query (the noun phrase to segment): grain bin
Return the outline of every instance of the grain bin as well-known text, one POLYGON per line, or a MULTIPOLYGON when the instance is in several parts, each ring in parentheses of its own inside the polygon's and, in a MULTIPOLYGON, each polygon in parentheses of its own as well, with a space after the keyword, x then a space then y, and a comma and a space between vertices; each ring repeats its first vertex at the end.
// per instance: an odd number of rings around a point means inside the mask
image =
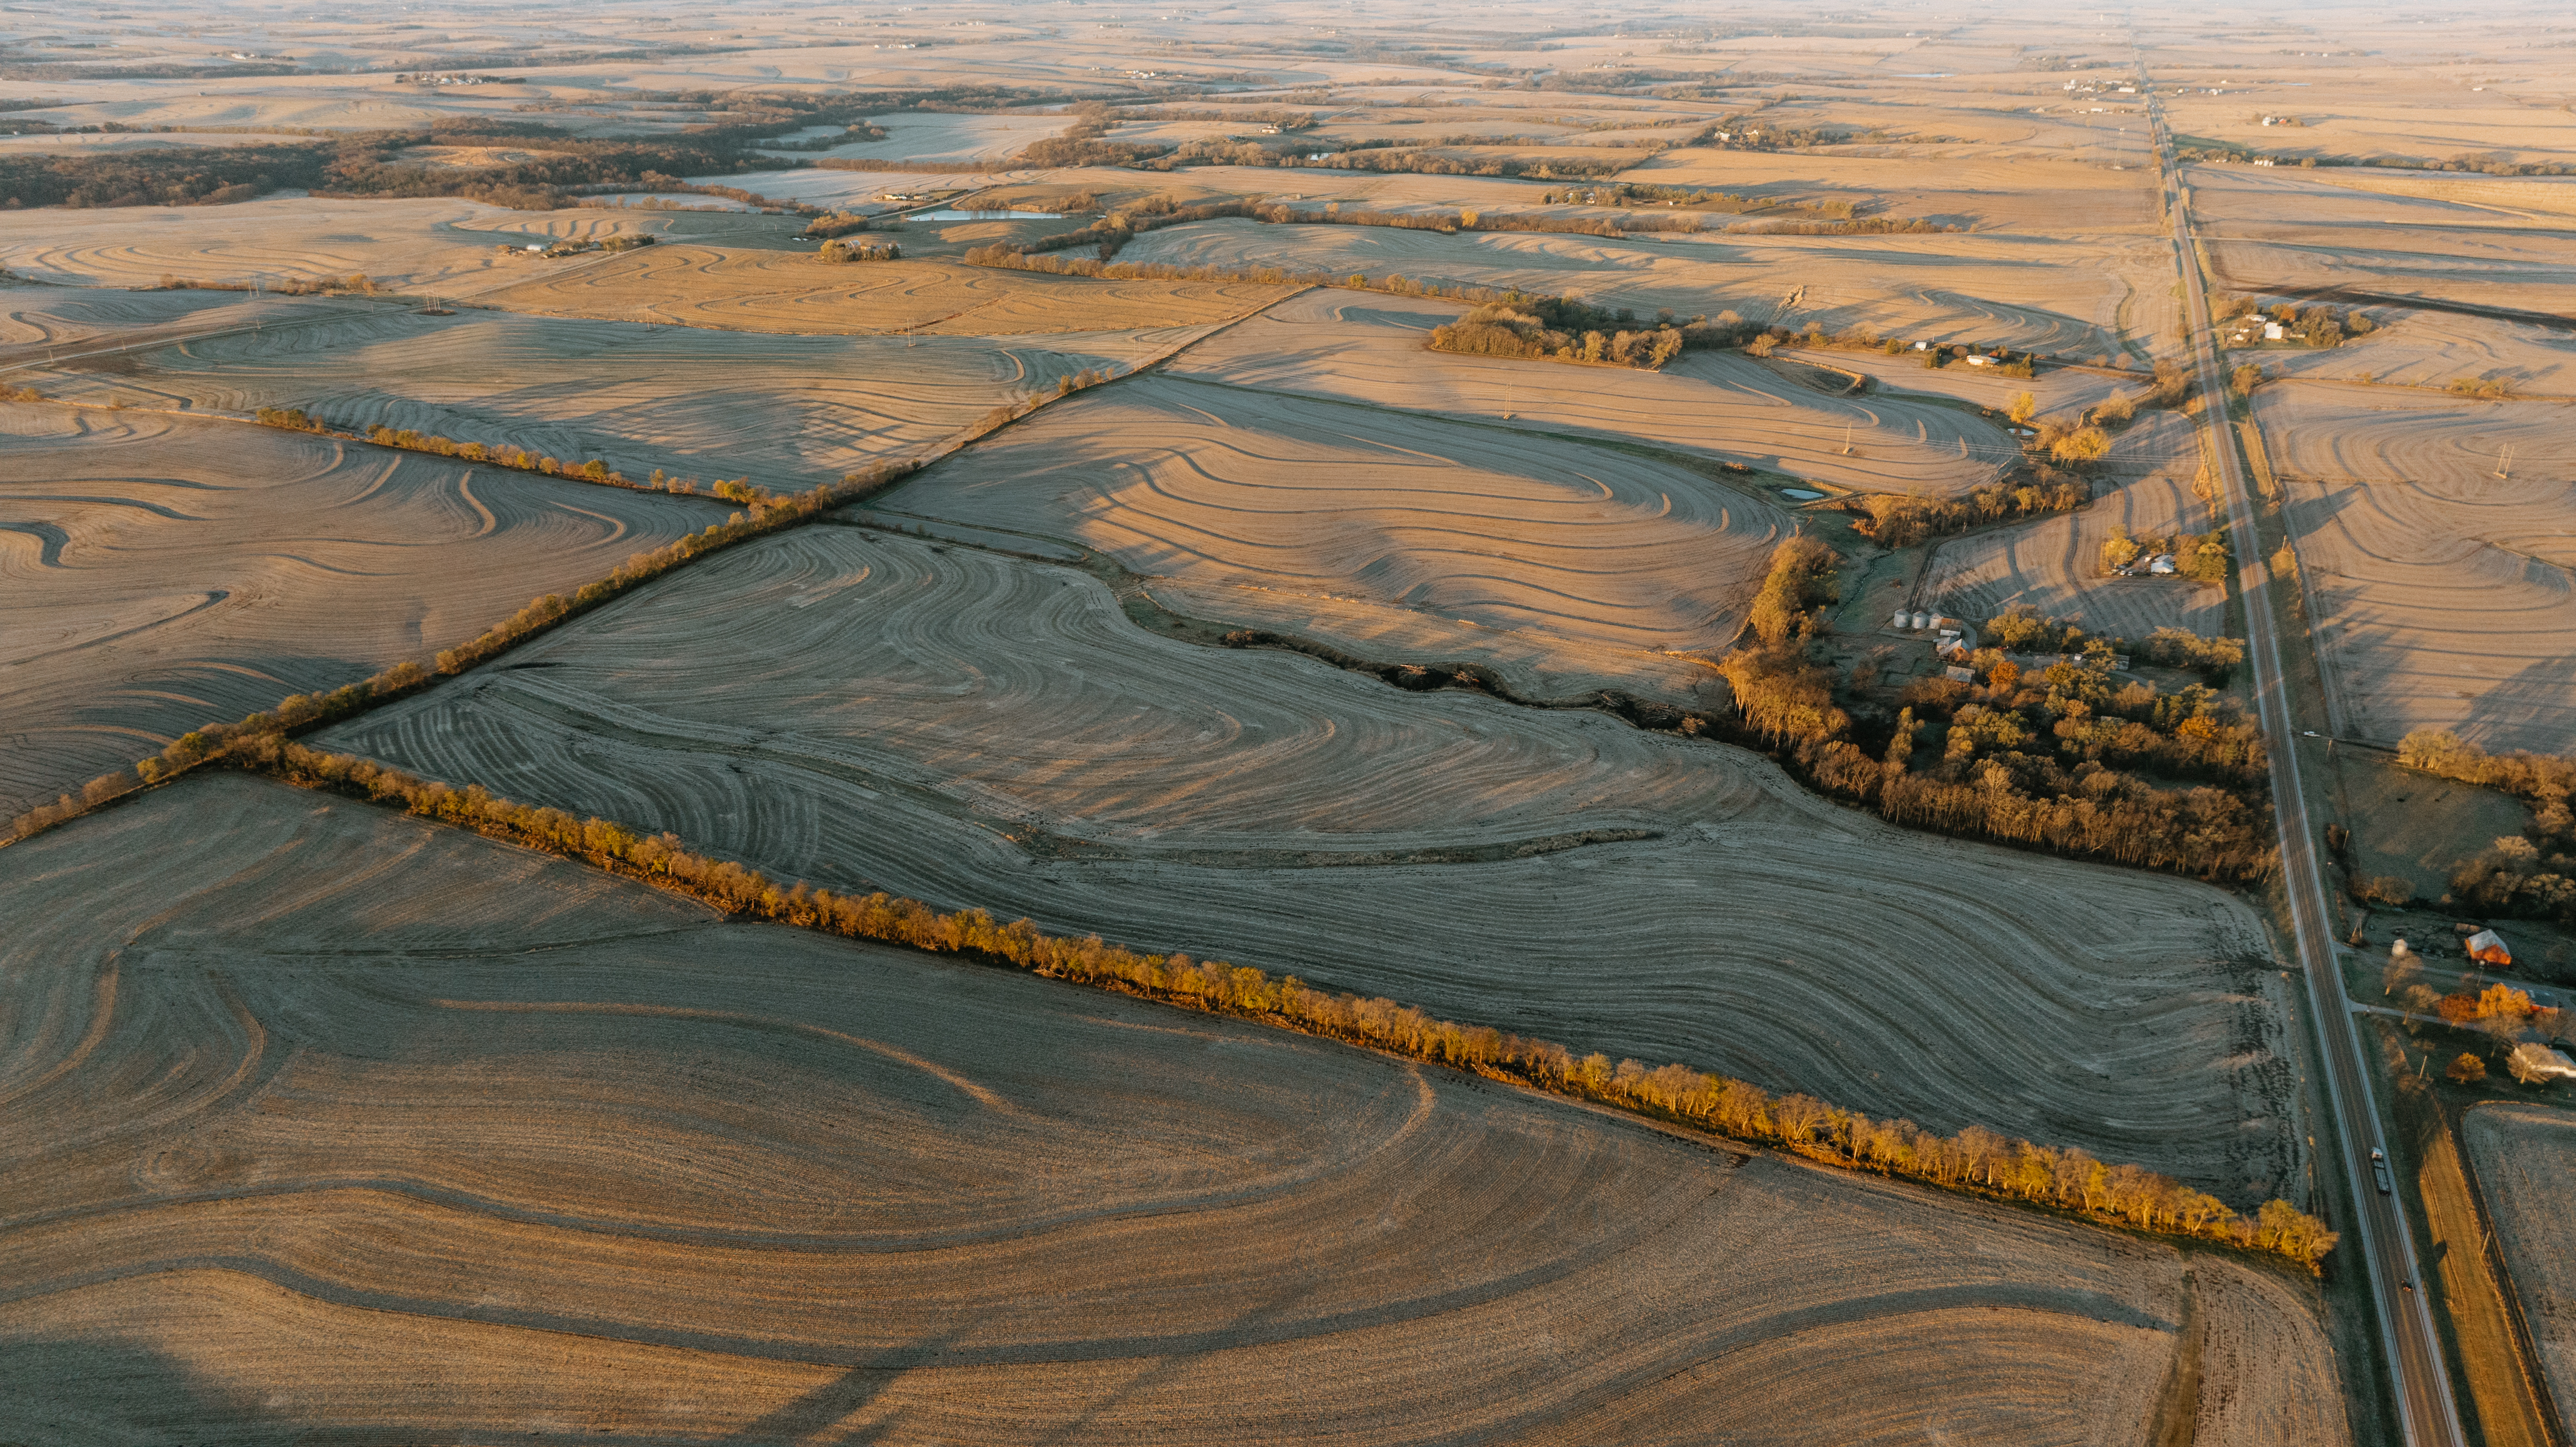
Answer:
POLYGON ((1900 629, 1908 628, 1910 623, 1911 615, 1906 609, 1898 609, 1893 616, 1891 626, 1900 629))
POLYGON ((1911 628, 1918 631, 1927 629, 1930 625, 1931 619, 1930 615, 1923 611, 1917 610, 1912 613, 1910 619, 1911 628))

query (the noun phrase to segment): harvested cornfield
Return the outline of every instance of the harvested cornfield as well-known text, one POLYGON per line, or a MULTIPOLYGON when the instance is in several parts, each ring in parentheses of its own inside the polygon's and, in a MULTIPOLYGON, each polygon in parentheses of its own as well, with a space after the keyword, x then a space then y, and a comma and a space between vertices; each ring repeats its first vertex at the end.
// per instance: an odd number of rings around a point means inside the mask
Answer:
POLYGON ((2513 1291, 2565 1430, 2576 1430, 2570 1404, 2576 1402, 2576 1231, 2571 1231, 2569 1184, 2576 1179, 2576 1113, 2543 1105, 2498 1102, 2478 1105, 2464 1115, 2461 1137, 2470 1154, 2488 1217, 2509 1272, 2513 1291))
POLYGON ((2446 727, 2486 747, 2563 751, 2576 724, 2576 677, 2566 666, 2562 643, 2576 628, 2576 485, 2567 481, 2575 454, 2559 404, 2468 402, 2322 384, 2288 383, 2258 391, 2256 412, 2274 468, 2284 478, 2337 731, 2392 743, 2415 728, 2446 727))
POLYGON ((2171 285, 2170 253, 2148 241, 1922 234, 1829 236, 1700 232, 1606 238, 1593 235, 1483 231, 1448 236, 1437 231, 1325 224, 1276 225, 1230 218, 1172 227, 1140 237, 1118 253, 1121 261, 1388 276, 1573 297, 1649 317, 1662 308, 1687 316, 1732 310, 1753 321, 1803 329, 1811 320, 1834 333, 1858 327, 1905 339, 2006 346, 2074 357, 2120 354, 2124 335, 2143 345, 2151 338, 2130 296, 2142 286, 2160 294, 2171 285))
POLYGON ((775 927, 733 925, 653 890, 425 823, 240 777, 200 778, 0 853, 0 974, 11 990, 0 1137, 15 1167, 0 1184, 0 1436, 36 1443, 256 1442, 292 1438, 800 1442, 835 1433, 894 1443, 1513 1440, 1919 1443, 1927 1426, 1980 1442, 2128 1444, 2160 1412, 2200 1421, 2203 1442, 2344 1441, 2314 1290, 2249 1267, 2069 1223, 1674 1139, 1632 1122, 1267 1028, 775 927))
POLYGON ((2150 1165, 2247 1204, 2284 1188, 2300 1170, 2281 993, 2259 922, 2239 901, 2202 885, 1905 833, 1815 799, 1751 753, 1639 731, 1590 709, 1525 709, 1465 691, 1410 692, 1297 655, 1192 646, 1135 628, 1108 590, 1076 571, 852 529, 818 526, 717 557, 515 652, 510 661, 323 734, 318 742, 516 797, 680 833, 699 847, 840 889, 871 887, 1245 963, 1644 1060, 1677 1059, 1951 1130, 1972 1122, 2150 1165))
POLYGON ((879 461, 924 450, 1001 407, 1054 393, 1060 379, 1085 370, 1128 371, 1170 344, 1167 332, 1119 332, 1047 338, 1046 344, 959 337, 785 337, 483 312, 435 318, 384 305, 327 303, 268 309, 264 325, 167 347, 123 351, 15 374, 50 397, 247 413, 263 407, 301 408, 344 430, 387 426, 583 461, 597 457, 631 478, 660 469, 701 479, 742 476, 779 491, 801 490, 879 461))
POLYGON ((70 211, 35 209, 0 212, 0 267, 37 280, 104 287, 152 286, 166 275, 207 282, 321 282, 357 275, 392 286, 468 289, 505 277, 512 262, 497 256, 495 230, 507 227, 525 214, 462 199, 338 200, 298 196, 228 205, 70 211))
POLYGON ((480 304, 520 312, 765 333, 1003 335, 1203 326, 1230 320, 1279 297, 1282 288, 1241 284, 1098 280, 976 268, 950 262, 910 261, 827 266, 808 253, 727 250, 672 243, 626 253, 486 293, 480 304))
POLYGON ((486 469, 235 423, 9 403, 0 415, 0 563, 11 603, 0 667, 8 700, 8 747, 0 750, 0 814, 13 815, 154 751, 188 729, 274 706, 286 694, 328 690, 478 635, 536 595, 605 577, 622 560, 724 518, 725 505, 486 469))
POLYGON ((1230 584, 1289 594, 1360 598, 1487 629, 1529 633, 1619 653, 1724 647, 1740 629, 1773 548, 1796 528, 1783 506, 1673 464, 1565 440, 1153 376, 1063 403, 887 495, 888 508, 1064 539, 1107 553, 1134 571, 1191 585, 1230 584))
POLYGON ((1242 387, 1303 393, 1499 421, 1533 431, 1564 431, 1683 449, 1809 481, 1868 491, 1961 492, 1992 479, 2018 452, 2001 428, 1959 408, 1891 391, 1852 396, 1852 378, 1824 369, 1842 364, 1840 355, 1820 354, 1815 368, 1784 358, 1774 367, 1732 354, 1688 353, 1660 372, 1427 351, 1430 330, 1460 316, 1457 303, 1321 289, 1288 299, 1189 350, 1170 371, 1242 387))

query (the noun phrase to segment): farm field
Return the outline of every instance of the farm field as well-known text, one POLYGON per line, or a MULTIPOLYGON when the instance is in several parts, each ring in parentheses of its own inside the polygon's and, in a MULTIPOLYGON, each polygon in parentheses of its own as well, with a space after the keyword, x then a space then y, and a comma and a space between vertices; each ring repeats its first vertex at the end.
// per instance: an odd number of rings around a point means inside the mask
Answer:
POLYGON ((2563 327, 2428 310, 2403 311, 2372 306, 2364 309, 2387 323, 2374 332, 2331 349, 2237 350, 2230 355, 2296 380, 2370 381, 2380 384, 2442 390, 2456 382, 2501 383, 2517 396, 2565 399, 2576 395, 2576 322, 2563 327))
POLYGON ((2576 1117, 2564 1110, 2535 1104, 2485 1103, 2470 1109, 2463 1118, 2462 1139, 2471 1156, 2484 1201, 2550 1392, 2564 1414, 2576 1396, 2576 1235, 2571 1235, 2567 1186, 2576 1165, 2576 1117))
POLYGON ((1194 1423, 1269 1440, 1414 1440, 1431 1431, 1679 1443, 1773 1421, 1772 1441, 1918 1442, 1932 1376, 1939 1422, 1988 1442, 2123 1442, 2157 1409, 2181 1352, 2195 1352, 2200 1441, 2344 1440, 2314 1289, 2234 1261, 1669 1138, 1639 1125, 1320 1041, 904 952, 721 920, 650 889, 392 814, 233 776, 192 782, 0 855, 0 904, 24 922, 0 953, 13 993, 7 1139, 9 1236, 0 1249, 0 1357, 19 1386, 0 1406, 12 1439, 261 1441, 283 1432, 452 1437, 546 1429, 610 1441, 791 1441, 834 1428, 892 1442, 1164 1441, 1194 1423))
POLYGON ((703 479, 741 475, 780 491, 802 490, 878 461, 924 450, 1001 406, 1053 394, 1059 379, 1092 369, 1125 372, 1171 346, 1171 331, 1061 335, 1040 344, 968 337, 778 336, 478 311, 438 318, 383 304, 330 301, 266 306, 261 329, 16 373, 21 381, 62 400, 251 413, 262 407, 297 407, 346 431, 382 425, 581 460, 595 458, 638 480, 658 469, 703 479))
POLYGON ((386 286, 463 291, 495 282, 530 264, 499 257, 496 244, 518 237, 529 214, 460 199, 346 200, 255 200, 219 207, 107 208, 77 212, 39 209, 0 211, 0 267, 33 280, 76 286, 137 287, 156 285, 166 275, 207 282, 313 282, 362 274, 386 286))
POLYGON ((1231 583, 1280 592, 1346 597, 1619 653, 1723 648, 1740 629, 1774 547, 1797 529, 1792 514, 1751 488, 1726 485, 1680 466, 1569 441, 1158 376, 1120 384, 1064 403, 880 499, 886 509, 1062 539, 1108 554, 1133 571, 1190 584, 1231 583))
MULTIPOLYGON (((1687 353, 1659 372, 1424 351, 1428 332, 1462 314, 1457 303, 1321 289, 1291 297, 1193 348, 1166 369, 1172 374, 1265 391, 1292 392, 1495 421, 1534 431, 1562 431, 1688 450, 1804 481, 1863 491, 1961 492, 1993 478, 1999 462, 2019 455, 2001 427, 1958 408, 1891 393, 1845 397, 1850 378, 1784 361, 1770 366, 1735 354, 1687 353)), ((1844 366, 1841 353, 1819 355, 1825 367, 1844 366)))
POLYGON ((1607 238, 1576 234, 1477 232, 1448 236, 1435 231, 1319 224, 1277 225, 1230 218, 1167 228, 1140 237, 1119 253, 1122 261, 1386 276, 1576 297, 1596 305, 1627 307, 1646 317, 1666 308, 1684 317, 1733 310, 1754 321, 1802 327, 1812 320, 1835 332, 1860 327, 1900 338, 1990 344, 2086 358, 2121 354, 2124 330, 2146 341, 2121 315, 2128 294, 2152 271, 2157 291, 2169 285, 2168 261, 2145 240, 2102 245, 2057 238, 1914 235, 1811 236, 1715 233, 1607 238))
POLYGON ((2189 169, 2194 212, 2208 221, 2206 244, 2215 278, 2235 290, 2255 294, 2314 295, 2378 308, 2430 304, 2565 316, 2576 301, 2576 288, 2562 263, 2576 188, 2556 177, 2506 182, 2484 178, 2426 177, 2407 182, 2363 169, 2344 182, 2309 180, 2307 174, 2200 165, 2189 169))
POLYGON ((2299 1172, 2281 991, 2255 917, 2231 896, 2191 883, 1909 834, 1814 799, 1752 754, 1640 732, 1591 710, 1526 710, 1467 692, 1409 693, 1301 656, 1192 646, 1136 629, 1105 588, 1072 570, 851 528, 817 527, 714 560, 514 653, 511 660, 324 734, 322 743, 511 795, 679 834, 705 849, 839 889, 871 887, 1266 968, 1644 1060, 1676 1059, 1951 1129, 1972 1121, 2151 1165, 2234 1199, 2262 1199, 2299 1172))
POLYGON ((291 693, 326 691, 480 634, 536 595, 603 577, 621 561, 723 518, 726 505, 486 469, 244 425, 48 405, 11 404, 0 415, 0 568, 13 605, 0 670, 10 702, 0 757, 0 812, 13 815, 156 750, 187 729, 269 708, 291 693))
POLYGON ((560 275, 538 278, 481 296, 482 305, 528 313, 766 333, 879 334, 902 332, 978 336, 1204 326, 1233 319, 1279 297, 1282 288, 1246 284, 1094 280, 989 270, 926 260, 826 266, 808 254, 740 251, 676 243, 629 252, 560 275))
POLYGON ((2379 389, 2291 382, 2258 391, 2255 410, 2274 469, 2283 477, 2338 731, 2391 743, 2418 727, 2450 728, 2488 748, 2563 751, 2576 721, 2576 679, 2565 665, 2562 643, 2576 623, 2569 571, 2576 558, 2576 486, 2566 481, 2569 447, 2565 404, 2476 402, 2379 389))

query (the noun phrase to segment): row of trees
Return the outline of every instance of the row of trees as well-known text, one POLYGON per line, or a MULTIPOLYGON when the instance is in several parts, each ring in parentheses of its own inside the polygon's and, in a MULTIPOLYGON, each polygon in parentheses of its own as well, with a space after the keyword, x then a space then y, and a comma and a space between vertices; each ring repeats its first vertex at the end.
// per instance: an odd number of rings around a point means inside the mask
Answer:
MULTIPOLYGON (((658 467, 643 483, 628 478, 596 457, 579 464, 509 445, 463 441, 380 424, 364 431, 340 430, 298 408, 262 407, 254 415, 264 425, 351 441, 364 440, 379 445, 486 465, 611 486, 692 495, 701 491, 697 479, 668 476, 658 467)), ((780 499, 742 479, 705 484, 705 492, 731 502, 773 504, 780 499)))
POLYGON ((1800 1094, 1776 1095, 1752 1084, 1685 1066, 1579 1055, 1560 1043, 1437 1018, 1391 1000, 1325 992, 1254 968, 1047 934, 1025 919, 1005 924, 979 908, 950 911, 883 893, 849 897, 799 883, 786 887, 738 864, 694 853, 672 834, 650 834, 556 809, 518 804, 474 785, 461 789, 386 769, 366 759, 312 750, 272 732, 235 743, 232 761, 301 786, 336 791, 643 878, 738 915, 834 934, 977 958, 1056 978, 1252 1019, 1677 1122, 1725 1137, 1775 1146, 1808 1159, 1979 1195, 2037 1204, 2142 1231, 2210 1240, 2280 1255, 2315 1270, 2339 1239, 2319 1221, 2276 1199, 2248 1218, 2207 1194, 2134 1165, 2103 1163, 2080 1149, 2053 1148, 1973 1126, 1944 1137, 1901 1119, 1878 1119, 1800 1094))
POLYGON ((2172 556, 2178 576, 2199 582, 2223 585, 2233 568, 2228 531, 2223 527, 2206 534, 2132 535, 2124 525, 2115 525, 2111 535, 2101 545, 2101 560, 2105 572, 2115 572, 2161 556, 2172 556))
POLYGON ((881 241, 852 242, 835 239, 826 242, 816 253, 816 260, 826 264, 843 264, 901 259, 902 252, 899 244, 891 240, 881 241))
POLYGON ((1644 331, 1587 329, 1579 333, 1551 328, 1538 317, 1510 305, 1498 304, 1476 308, 1458 320, 1434 328, 1426 342, 1430 349, 1456 353, 1616 365, 1658 370, 1685 350, 1683 330, 1667 325, 1644 331))
POLYGON ((1845 510, 1860 512, 1854 531, 1892 550, 1914 546, 1930 538, 2000 522, 2016 521, 2075 510, 2092 500, 2091 485, 2082 477, 2042 466, 2032 477, 2007 479, 1980 485, 1955 498, 1930 498, 1912 494, 1869 494, 1845 503, 1845 510))
POLYGON ((187 733, 132 768, 92 780, 78 796, 68 794, 10 820, 6 837, 21 838, 80 815, 137 788, 163 782, 193 768, 242 756, 267 757, 289 731, 325 726, 469 668, 692 560, 735 544, 814 520, 828 510, 862 499, 911 474, 917 462, 881 463, 790 497, 758 494, 727 519, 658 549, 629 556, 615 571, 566 595, 545 594, 477 638, 437 654, 432 668, 408 660, 326 694, 288 696, 272 711, 255 712, 232 724, 210 724, 187 733))

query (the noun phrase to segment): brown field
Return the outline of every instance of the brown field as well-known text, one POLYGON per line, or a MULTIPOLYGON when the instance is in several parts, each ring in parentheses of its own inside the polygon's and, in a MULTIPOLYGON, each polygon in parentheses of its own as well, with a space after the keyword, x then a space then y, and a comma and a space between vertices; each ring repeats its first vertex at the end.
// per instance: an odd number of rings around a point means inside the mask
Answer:
POLYGON ((1647 1060, 1675 1058, 1952 1129, 1972 1121, 2145 1163, 2246 1201, 2283 1188, 2300 1170, 2279 991, 2259 923, 2237 899, 2196 884, 1904 833, 1812 798, 1752 754, 1640 732, 1590 710, 1524 710, 1470 692, 1408 693, 1300 656, 1191 646, 1136 629, 1107 591, 1078 572, 828 525, 723 556, 513 654, 509 670, 477 673, 323 737, 426 774, 681 834, 704 848, 840 888, 868 886, 1247 963, 1647 1060))
MULTIPOLYGON (((167 275, 208 282, 311 281, 362 274, 392 287, 462 291, 496 282, 533 263, 501 258, 494 243, 520 235, 520 223, 568 213, 521 213, 463 200, 328 200, 302 197, 253 201, 224 206, 0 211, 0 267, 37 280, 81 286, 150 286, 167 275)), ((579 219, 611 213, 572 212, 579 219)))
POLYGON ((2273 466, 2285 479, 2338 731, 2391 743, 2417 727, 2449 727, 2491 748, 2563 750, 2576 719, 2576 678, 2566 666, 2564 642, 2576 625, 2575 491, 2567 481, 2567 407, 2557 403, 2481 403, 2380 389, 2292 383, 2259 391, 2256 412, 2273 466), (2507 445, 2514 449, 2509 478, 2496 477, 2507 445))
POLYGON ((837 1430, 879 1441, 1518 1440, 1918 1442, 1927 1420, 1985 1443, 2132 1443, 2191 1342, 2206 1442, 2343 1439, 2316 1291, 2261 1268, 1761 1157, 1745 1161, 1616 1119, 1330 1044, 1021 977, 716 917, 643 888, 416 821, 236 777, 196 781, 0 855, 0 901, 21 921, 0 958, 20 997, 6 1071, 9 1235, 0 1244, 0 1432, 25 1441, 252 1443, 289 1435, 790 1442, 837 1430))
POLYGON ((2567 1186, 2576 1168, 2576 1115, 2546 1106, 2493 1102, 2467 1111, 2462 1132, 2517 1298, 2565 1430, 2576 1430, 2568 1405, 2576 1400, 2576 1235, 2571 1235, 2567 1186))
MULTIPOLYGON (((1429 330, 1461 314, 1455 303, 1324 289, 1292 297, 1198 345, 1173 363, 1169 372, 1250 389, 1301 393, 1512 424, 1530 431, 1565 432, 1681 449, 1807 481, 1862 491, 1961 492, 1993 478, 2000 463, 2019 455, 2001 427, 1960 409, 1886 389, 1860 396, 1839 396, 1849 379, 1785 360, 1769 365, 1731 353, 1688 353, 1661 372, 1430 352, 1423 346, 1429 330)), ((1845 366, 1844 353, 1816 355, 1827 368, 1845 366)))
POLYGON ((540 592, 569 589, 724 515, 724 505, 491 470, 243 425, 35 404, 4 404, 0 435, 0 565, 13 605, 0 670, 10 702, 0 757, 0 813, 13 815, 157 749, 187 729, 269 707, 290 693, 327 690, 482 633, 540 592))
MULTIPOLYGON (((638 480, 658 469, 703 479, 740 476, 782 491, 805 489, 879 460, 923 451, 1001 406, 1053 393, 1059 379, 1089 369, 1128 371, 1171 346, 1172 331, 1058 335, 1041 344, 965 337, 775 336, 478 311, 433 318, 393 304, 297 300, 260 307, 263 327, 11 374, 54 398, 248 414, 262 407, 298 407, 348 430, 382 425, 585 460, 596 457, 638 480)), ((18 314, 11 319, 30 330, 53 318, 18 314)), ((198 312, 197 326, 232 314, 198 312)), ((222 295, 153 292, 144 298, 222 295)))
POLYGON ((2203 222, 2215 280, 2242 292, 2318 291, 2368 301, 2379 320, 2414 300, 2568 315, 2576 292, 2563 264, 2569 215, 2576 212, 2576 184, 2562 178, 2406 177, 2356 168, 2348 173, 2200 165, 2188 169, 2194 217, 2203 222))
POLYGON ((1835 332, 1858 327, 1909 340, 1986 343, 2080 357, 2120 355, 2127 335, 2143 346, 2162 340, 2142 330, 2130 293, 2170 287, 2170 254, 2140 239, 2105 246, 2063 238, 1908 235, 1809 236, 1705 233, 1616 239, 1574 234, 1480 232, 1446 236, 1434 231, 1335 225, 1271 225, 1245 220, 1217 220, 1150 232, 1121 251, 1120 260, 1387 276, 1568 296, 1649 315, 1666 308, 1684 317, 1732 310, 1752 320, 1802 327, 1812 320, 1835 332))
POLYGON ((769 333, 1003 335, 1203 326, 1230 320, 1279 297, 1281 288, 1233 284, 1096 280, 991 270, 929 260, 829 266, 807 254, 737 251, 677 243, 631 252, 483 295, 479 304, 519 312, 769 333))
POLYGON ((1681 466, 1553 438, 1154 376, 1074 399, 886 496, 887 508, 1057 538, 1111 554, 1132 570, 1189 584, 1244 584, 1274 593, 1343 597, 1620 653, 1723 648, 1740 629, 1774 547, 1797 528, 1790 514, 1752 489, 1721 484, 1681 466))

